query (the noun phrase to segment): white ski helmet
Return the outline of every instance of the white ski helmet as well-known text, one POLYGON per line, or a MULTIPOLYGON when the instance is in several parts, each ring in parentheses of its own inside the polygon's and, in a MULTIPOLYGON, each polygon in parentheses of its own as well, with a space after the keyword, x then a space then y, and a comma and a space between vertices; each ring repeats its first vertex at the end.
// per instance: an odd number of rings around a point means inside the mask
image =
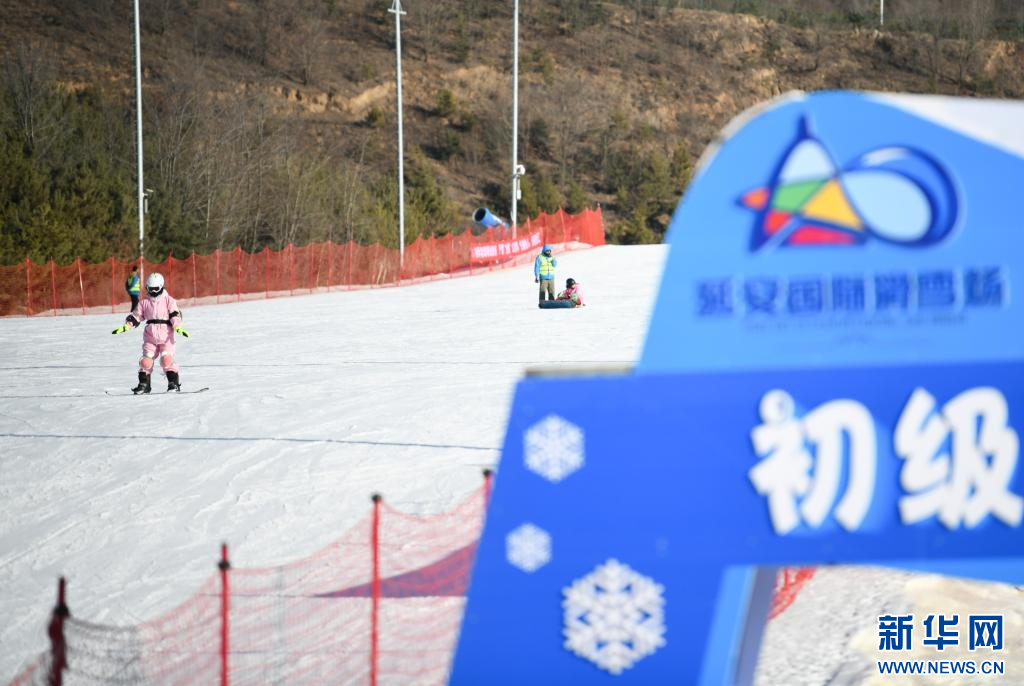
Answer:
POLYGON ((147 291, 151 297, 157 297, 163 292, 165 283, 164 278, 160 273, 154 272, 148 276, 146 283, 147 291))

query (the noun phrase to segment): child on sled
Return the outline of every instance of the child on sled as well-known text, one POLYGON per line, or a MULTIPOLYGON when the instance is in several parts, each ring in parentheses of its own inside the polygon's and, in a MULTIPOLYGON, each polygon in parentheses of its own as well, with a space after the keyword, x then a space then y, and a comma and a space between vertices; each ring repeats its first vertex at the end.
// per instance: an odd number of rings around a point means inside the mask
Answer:
POLYGON ((573 278, 568 278, 566 282, 566 288, 557 295, 557 300, 568 300, 573 302, 574 306, 584 306, 579 288, 579 286, 573 278))

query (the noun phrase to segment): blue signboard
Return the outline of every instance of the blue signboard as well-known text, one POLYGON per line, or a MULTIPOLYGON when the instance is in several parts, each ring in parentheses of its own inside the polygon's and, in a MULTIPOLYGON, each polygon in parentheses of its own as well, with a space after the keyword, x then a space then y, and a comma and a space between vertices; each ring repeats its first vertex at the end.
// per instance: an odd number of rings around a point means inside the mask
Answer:
POLYGON ((636 376, 620 379, 524 381, 519 388, 503 454, 501 480, 489 513, 462 631, 453 683, 595 683, 615 673, 623 684, 699 683, 722 570, 734 564, 819 564, 839 561, 896 564, 997 557, 1024 549, 1024 475, 1017 469, 1018 437, 1024 427, 1024 363, 799 371, 636 376))
POLYGON ((496 485, 472 578, 451 683, 542 684, 636 683, 729 684, 749 681, 771 583, 753 567, 854 562, 944 571, 991 579, 1024 581, 1024 561, 1010 557, 1024 550, 1024 476, 1017 467, 1024 400, 1021 311, 1012 295, 1013 277, 1024 269, 1018 244, 1014 181, 1024 176, 1024 159, 926 115, 929 100, 912 110, 878 96, 834 93, 786 99, 750 118, 706 159, 670 225, 670 254, 637 374, 612 378, 524 380, 517 389, 496 485))
POLYGON ((1017 249, 1024 224, 1018 180, 1024 173, 1024 159, 867 95, 828 93, 788 100, 752 120, 721 146, 693 183, 670 225, 670 251, 639 370, 644 371, 724 370, 1018 359, 1024 354, 1024 337, 1007 335, 1009 326, 1021 330, 1021 305, 1009 296, 1014 276, 1024 273, 1024 251, 1017 249))

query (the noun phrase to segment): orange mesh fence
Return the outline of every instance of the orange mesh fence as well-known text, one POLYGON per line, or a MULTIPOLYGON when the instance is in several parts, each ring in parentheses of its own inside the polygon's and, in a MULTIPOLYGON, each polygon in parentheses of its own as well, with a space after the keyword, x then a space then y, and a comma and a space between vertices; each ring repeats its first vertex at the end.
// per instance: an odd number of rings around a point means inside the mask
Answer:
MULTIPOLYGON (((181 302, 233 302, 243 299, 273 297, 313 292, 319 289, 371 287, 394 285, 407 281, 452 276, 517 265, 534 254, 543 243, 557 244, 565 250, 605 244, 603 219, 599 208, 571 216, 563 211, 529 220, 514 235, 510 229, 490 229, 477 236, 467 230, 459 234, 420 239, 407 246, 402 260, 397 249, 374 245, 318 243, 248 254, 239 248, 183 258, 171 256, 161 263, 143 262, 144 273, 158 271, 164 275, 167 289, 181 302)), ((97 265, 76 260, 70 265, 58 265, 51 261, 41 266, 27 260, 11 267, 0 265, 0 315, 65 315, 98 310, 124 311, 130 300, 124 286, 132 264, 111 259, 97 265)))
POLYGON ((797 568, 784 568, 777 573, 776 578, 774 592, 769 612, 769 620, 784 612, 791 606, 807 582, 814 576, 815 568, 811 567, 801 567, 797 568))
POLYGON ((174 609, 151 621, 134 626, 123 627, 95 624, 72 617, 65 619, 63 640, 66 647, 67 663, 64 672, 70 682, 88 684, 137 684, 142 683, 181 684, 216 683, 220 672, 219 633, 220 621, 219 580, 212 576, 196 594, 174 609))
MULTIPOLYGON (((63 601, 63 579, 49 630, 51 648, 29 663, 10 685, 61 684, 64 678, 75 684, 257 685, 265 683, 390 685, 446 683, 462 618, 468 581, 490 490, 490 474, 486 471, 484 486, 451 511, 433 516, 410 516, 392 508, 375 496, 372 511, 333 543, 307 558, 275 567, 231 569, 224 545, 220 567, 196 592, 177 607, 145 623, 123 627, 95 624, 70 616, 63 601)), ((782 569, 778 574, 770 618, 784 612, 813 573, 811 569, 782 569)))
POLYGON ((172 292, 179 301, 186 302, 195 298, 197 282, 194 268, 196 263, 195 255, 185 259, 175 258, 172 254, 164 263, 162 273, 165 279, 165 286, 169 292, 172 292))
POLYGON ((376 684, 445 683, 462 616, 465 593, 484 509, 483 496, 460 505, 451 526, 442 527, 428 519, 410 517, 385 506, 381 508, 379 520, 379 542, 380 596, 376 684), (436 552, 445 548, 446 555, 439 558, 436 552))
POLYGON ((48 678, 50 673, 51 660, 49 653, 42 653, 27 666, 10 682, 9 686, 29 686, 35 684, 49 684, 48 678))
MULTIPOLYGON (((63 678, 74 684, 313 684, 442 684, 446 681, 464 605, 464 597, 490 485, 486 484, 451 511, 433 516, 410 516, 383 504, 376 496, 372 511, 331 545, 304 559, 275 567, 230 569, 225 546, 220 570, 179 606, 148 622, 123 628, 92 623, 55 611, 49 632, 52 647, 29 664, 10 684, 60 684, 63 678)), ((302 257, 304 268, 320 263, 302 257)), ((58 607, 63 607, 63 581, 58 607)))
POLYGON ((293 683, 365 683, 370 666, 371 597, 335 597, 331 594, 339 589, 369 583, 372 577, 371 517, 366 517, 333 544, 308 558, 279 567, 259 569, 237 569, 230 572, 230 593, 228 671, 234 684, 293 683))
POLYGON ((0 314, 27 314, 26 301, 26 289, 25 262, 15 265, 0 265, 0 314))

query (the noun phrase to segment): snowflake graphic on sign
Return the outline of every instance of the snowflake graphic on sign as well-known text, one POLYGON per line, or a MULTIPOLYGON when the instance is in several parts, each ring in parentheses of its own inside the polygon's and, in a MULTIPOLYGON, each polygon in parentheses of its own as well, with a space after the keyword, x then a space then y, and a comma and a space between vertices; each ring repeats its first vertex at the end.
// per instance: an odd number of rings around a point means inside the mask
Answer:
POLYGON ((529 523, 520 526, 506 536, 506 557, 509 563, 525 572, 532 573, 549 562, 551 558, 551 538, 547 531, 529 523))
POLYGON ((527 468, 552 482, 557 483, 583 466, 584 460, 584 438, 583 431, 575 425, 556 415, 550 415, 529 428, 524 435, 524 454, 527 468))
POLYGON ((565 648, 614 675, 621 673, 666 644, 665 637, 663 586, 614 559, 610 559, 563 590, 565 648))

